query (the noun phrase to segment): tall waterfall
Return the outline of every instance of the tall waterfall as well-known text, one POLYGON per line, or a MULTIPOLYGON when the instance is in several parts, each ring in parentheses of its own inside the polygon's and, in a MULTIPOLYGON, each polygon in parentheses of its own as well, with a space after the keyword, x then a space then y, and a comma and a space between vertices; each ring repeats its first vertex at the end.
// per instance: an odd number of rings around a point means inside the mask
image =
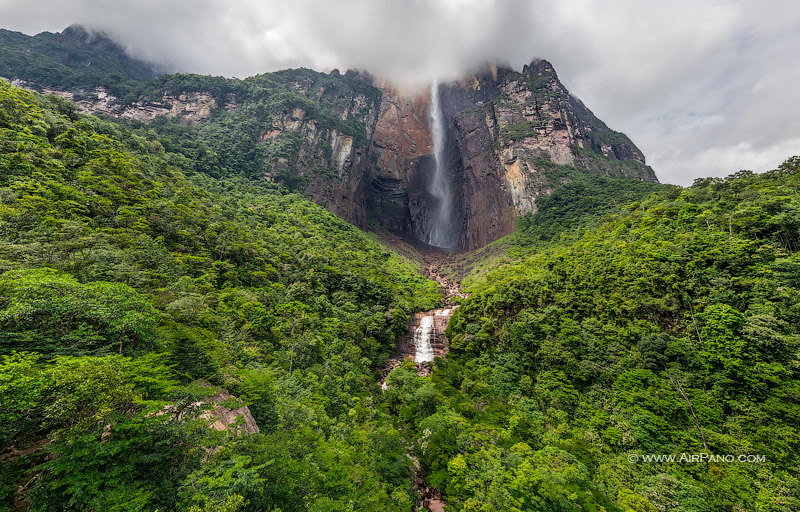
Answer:
POLYGON ((448 179, 447 156, 445 150, 445 129, 442 109, 440 103, 438 81, 433 81, 431 88, 431 106, 430 113, 435 165, 434 176, 430 183, 429 193, 437 200, 432 215, 431 230, 428 235, 428 244, 435 246, 450 249, 456 248, 458 235, 456 231, 453 217, 454 213, 451 185, 448 179))

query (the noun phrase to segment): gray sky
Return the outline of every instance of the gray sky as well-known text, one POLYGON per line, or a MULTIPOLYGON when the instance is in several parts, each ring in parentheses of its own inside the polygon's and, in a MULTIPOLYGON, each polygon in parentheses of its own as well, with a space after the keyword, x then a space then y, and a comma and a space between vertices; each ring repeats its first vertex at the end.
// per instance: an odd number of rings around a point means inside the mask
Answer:
POLYGON ((320 70, 360 68, 408 85, 455 78, 488 60, 507 61, 517 68, 537 57, 551 60, 565 85, 612 128, 626 133, 642 149, 661 181, 686 185, 697 177, 726 175, 741 169, 768 170, 800 151, 800 2, 789 0, 673 0, 666 2, 639 0, 239 0, 0 0, 0 27, 34 34, 44 30, 59 31, 75 21, 113 33, 134 54, 176 70, 241 77, 300 65, 320 70))

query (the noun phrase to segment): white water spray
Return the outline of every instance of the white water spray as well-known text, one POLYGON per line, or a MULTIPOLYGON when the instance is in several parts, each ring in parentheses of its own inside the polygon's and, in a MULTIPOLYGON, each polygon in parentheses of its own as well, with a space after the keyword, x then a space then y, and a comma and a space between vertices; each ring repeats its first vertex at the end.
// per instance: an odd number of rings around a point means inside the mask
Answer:
POLYGON ((429 190, 432 196, 438 201, 432 216, 431 230, 428 236, 428 243, 434 246, 452 249, 457 245, 456 233, 453 227, 453 203, 452 192, 447 175, 447 166, 445 150, 445 132, 443 114, 440 103, 438 81, 433 81, 431 88, 431 104, 430 115, 435 164, 434 174, 429 190))
POLYGON ((415 330, 414 334, 415 356, 414 360, 416 363, 425 362, 432 362, 434 359, 434 351, 431 342, 431 338, 434 328, 434 316, 425 316, 421 319, 419 327, 415 330))

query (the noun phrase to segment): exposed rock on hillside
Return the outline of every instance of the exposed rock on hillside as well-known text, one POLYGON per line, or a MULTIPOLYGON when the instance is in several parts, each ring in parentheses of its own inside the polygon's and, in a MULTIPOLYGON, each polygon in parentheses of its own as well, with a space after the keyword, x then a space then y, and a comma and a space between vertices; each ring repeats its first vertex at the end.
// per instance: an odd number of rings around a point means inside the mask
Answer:
POLYGON ((221 390, 218 394, 212 397, 201 405, 213 404, 211 407, 203 412, 200 417, 211 421, 210 426, 214 429, 220 431, 230 430, 235 427, 237 433, 241 435, 260 433, 260 430, 248 407, 242 406, 234 409, 225 405, 225 402, 236 399, 225 390, 221 390))
MULTIPOLYGON (((241 405, 240 401, 226 390, 218 388, 218 393, 208 398, 191 404, 189 410, 195 412, 202 410, 199 415, 200 419, 209 421, 209 427, 220 432, 234 429, 237 434, 242 435, 260 433, 260 429, 247 406, 241 405), (239 407, 230 407, 235 405, 239 407)), ((167 406, 157 414, 177 414, 176 418, 181 418, 184 413, 179 413, 175 406, 167 406)), ((209 385, 204 382, 204 386, 209 385)))
POLYGON ((48 95, 54 95, 74 101, 81 112, 85 114, 134 119, 140 121, 150 121, 160 116, 171 118, 176 118, 185 124, 195 124, 209 117, 217 105, 215 98, 208 93, 202 92, 195 92, 183 93, 177 96, 166 94, 158 101, 140 101, 127 105, 120 103, 117 98, 100 86, 91 91, 80 90, 75 92, 57 89, 18 79, 9 79, 0 77, 10 82, 13 86, 22 88, 48 95))

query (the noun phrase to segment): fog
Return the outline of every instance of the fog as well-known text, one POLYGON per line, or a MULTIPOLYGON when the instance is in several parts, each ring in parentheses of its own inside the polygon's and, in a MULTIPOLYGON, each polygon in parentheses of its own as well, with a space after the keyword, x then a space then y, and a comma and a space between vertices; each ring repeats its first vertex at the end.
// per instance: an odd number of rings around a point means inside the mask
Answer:
POLYGON ((534 58, 550 59, 565 85, 612 128, 626 133, 642 149, 661 181, 688 185, 695 177, 730 174, 740 169, 767 170, 800 151, 800 60, 795 55, 800 45, 800 3, 771 0, 677 0, 661 3, 621 0, 594 1, 586 0, 533 1, 509 0, 349 0, 328 1, 220 0, 131 0, 125 3, 96 0, 0 0, 0 27, 32 34, 42 31, 58 31, 75 22, 109 33, 133 55, 171 70, 241 77, 300 65, 320 70, 359 68, 410 87, 456 78, 488 61, 506 62, 519 69, 534 58))

